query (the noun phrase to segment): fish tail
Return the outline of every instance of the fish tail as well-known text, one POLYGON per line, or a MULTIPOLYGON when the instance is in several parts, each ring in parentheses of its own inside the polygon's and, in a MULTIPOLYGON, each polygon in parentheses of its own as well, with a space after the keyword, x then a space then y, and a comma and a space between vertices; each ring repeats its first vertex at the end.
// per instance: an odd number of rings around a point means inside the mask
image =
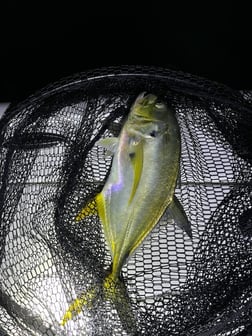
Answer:
POLYGON ((116 289, 117 285, 116 285, 119 280, 114 277, 112 273, 111 273, 105 277, 103 284, 103 288, 105 296, 105 298, 113 301, 113 300, 116 295, 116 289))
POLYGON ((85 306, 90 307, 92 306, 92 303, 96 295, 96 290, 94 289, 90 289, 90 290, 84 293, 83 293, 78 297, 70 304, 63 317, 60 323, 64 327, 66 323, 71 320, 80 313, 85 306))
POLYGON ((106 300, 110 301, 114 306, 117 312, 118 316, 125 331, 131 335, 135 335, 137 331, 137 320, 135 316, 129 295, 126 287, 124 281, 120 278, 114 276, 112 272, 104 279, 103 286, 104 294, 106 300))
POLYGON ((81 313, 84 307, 91 309, 93 305, 95 299, 98 297, 99 293, 103 295, 105 301, 109 301, 113 305, 116 310, 122 326, 130 335, 135 335, 136 331, 137 321, 133 311, 130 299, 125 285, 123 280, 116 277, 113 273, 109 273, 105 278, 102 285, 102 292, 97 288, 91 289, 83 293, 78 297, 70 304, 63 317, 60 323, 61 326, 65 326, 69 321, 74 319, 77 315, 81 313))
MULTIPOLYGON (((83 293, 74 300, 69 306, 64 314, 64 315, 60 323, 60 325, 65 326, 69 321, 74 319, 78 314, 80 314, 84 307, 91 308, 96 296, 97 296, 99 291, 93 288, 83 293)), ((102 291, 104 294, 105 299, 109 300, 113 302, 114 302, 117 294, 116 295, 117 289, 116 291, 117 286, 116 285, 117 281, 113 278, 112 273, 105 277, 105 278, 103 282, 103 287, 102 291)))

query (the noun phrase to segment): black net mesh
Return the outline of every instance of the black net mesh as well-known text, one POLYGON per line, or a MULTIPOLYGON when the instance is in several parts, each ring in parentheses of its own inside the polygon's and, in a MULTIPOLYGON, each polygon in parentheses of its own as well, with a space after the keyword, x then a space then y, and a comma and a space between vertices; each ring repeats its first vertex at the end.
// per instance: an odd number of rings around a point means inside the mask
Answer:
POLYGON ((252 159, 251 136, 252 122, 251 97, 248 92, 241 93, 216 83, 175 71, 145 67, 119 67, 95 71, 71 77, 44 89, 18 105, 11 107, 1 121, 0 202, 1 219, 0 242, 0 335, 24 336, 29 335, 79 335, 133 335, 228 336, 252 334, 252 204, 251 165, 252 159), (134 323, 99 291, 90 305, 84 306, 81 312, 63 326, 59 323, 69 306, 81 293, 95 287, 100 288, 111 263, 111 257, 106 244, 98 215, 89 216, 79 222, 75 222, 75 217, 82 207, 100 191, 108 175, 112 157, 104 155, 103 149, 95 145, 98 138, 106 136, 117 136, 136 96, 143 91, 148 91, 164 97, 175 110, 180 127, 182 142, 180 177, 176 190, 176 196, 181 202, 192 226, 192 240, 165 215, 122 269, 122 276, 134 318, 134 323))

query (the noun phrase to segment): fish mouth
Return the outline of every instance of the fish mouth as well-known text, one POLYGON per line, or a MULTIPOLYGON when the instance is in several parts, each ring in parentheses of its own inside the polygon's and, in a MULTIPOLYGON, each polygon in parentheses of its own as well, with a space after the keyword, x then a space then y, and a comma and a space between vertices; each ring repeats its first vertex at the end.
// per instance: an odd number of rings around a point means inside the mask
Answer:
POLYGON ((135 103, 132 108, 134 117, 138 119, 146 122, 151 121, 153 121, 153 112, 156 108, 155 104, 159 101, 157 96, 151 93, 144 91, 137 98, 135 103))
POLYGON ((136 104, 139 104, 143 106, 154 104, 158 98, 157 96, 153 94, 146 91, 143 92, 138 96, 136 100, 136 104))
POLYGON ((142 123, 162 121, 166 120, 166 116, 168 109, 165 100, 164 100, 156 94, 145 91, 141 93, 140 93, 131 109, 132 113, 132 117, 136 122, 140 122, 142 123))

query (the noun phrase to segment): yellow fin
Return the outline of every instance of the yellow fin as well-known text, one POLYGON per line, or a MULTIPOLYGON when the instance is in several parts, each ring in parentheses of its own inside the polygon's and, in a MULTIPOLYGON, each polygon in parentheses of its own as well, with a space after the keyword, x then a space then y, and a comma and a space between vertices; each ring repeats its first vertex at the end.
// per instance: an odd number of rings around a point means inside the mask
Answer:
POLYGON ((100 220, 101 220, 103 226, 106 239, 109 245, 113 256, 114 253, 115 247, 115 240, 114 240, 110 225, 109 226, 108 217, 107 219, 108 214, 106 211, 105 200, 104 196, 101 191, 101 193, 98 194, 95 199, 100 220))
POLYGON ((129 154, 131 161, 133 165, 134 177, 131 193, 129 200, 129 204, 132 201, 135 194, 141 177, 143 164, 143 146, 142 142, 139 142, 137 145, 133 146, 134 145, 131 146, 129 154))
POLYGON ((63 326, 69 321, 71 320, 80 313, 81 313, 83 307, 85 306, 89 306, 91 305, 96 293, 97 292, 93 289, 88 292, 83 294, 78 298, 76 298, 73 302, 68 308, 63 317, 60 323, 63 326))
POLYGON ((103 286, 106 299, 113 299, 116 295, 116 287, 117 279, 114 279, 113 275, 111 274, 110 274, 104 279, 103 286))
MULTIPOLYGON (((94 289, 92 289, 87 292, 82 294, 81 296, 76 298, 69 306, 62 319, 59 325, 66 326, 64 325, 78 315, 82 311, 83 307, 88 306, 86 307, 91 308, 93 300, 94 300, 98 292, 94 289)), ((117 281, 113 278, 112 274, 110 274, 104 279, 103 288, 105 296, 106 299, 113 300, 116 296, 117 292, 116 289, 116 285, 117 281)))
POLYGON ((80 221, 81 220, 87 216, 92 215, 96 215, 97 213, 96 204, 95 200, 93 200, 86 205, 85 206, 77 215, 75 219, 76 221, 80 221))
POLYGON ((95 197, 95 201, 96 203, 99 216, 103 224, 106 223, 106 219, 105 206, 105 201, 102 193, 100 193, 95 197))
POLYGON ((133 335, 139 334, 137 332, 137 320, 132 307, 130 298, 126 287, 122 279, 119 279, 112 271, 104 280, 103 286, 104 294, 104 299, 109 301, 112 303, 116 310, 123 327, 128 334, 133 335))

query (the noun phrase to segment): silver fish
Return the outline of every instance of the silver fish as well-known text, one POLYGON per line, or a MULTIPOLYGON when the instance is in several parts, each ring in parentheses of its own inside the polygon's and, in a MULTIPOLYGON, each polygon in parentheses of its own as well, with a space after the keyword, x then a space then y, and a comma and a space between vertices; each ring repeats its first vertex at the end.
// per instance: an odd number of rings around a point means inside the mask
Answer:
POLYGON ((110 174, 101 192, 96 196, 95 200, 86 205, 76 218, 77 222, 88 215, 94 214, 97 209, 103 227, 104 235, 112 256, 112 266, 109 274, 104 281, 104 289, 110 291, 110 297, 119 295, 118 284, 121 270, 126 261, 132 254, 156 225, 166 210, 174 217, 175 222, 191 236, 191 228, 183 208, 174 194, 179 172, 181 148, 180 131, 174 110, 170 108, 154 94, 141 93, 131 107, 129 115, 117 139, 112 137, 99 140, 97 145, 104 147, 108 152, 113 153, 113 159, 110 174))
POLYGON ((159 101, 157 96, 150 94, 141 94, 136 100, 131 109, 127 120, 118 138, 108 138, 100 140, 97 144, 106 148, 114 153, 113 161, 110 173, 102 191, 96 198, 98 212, 102 223, 105 236, 112 255, 112 264, 111 279, 116 280, 126 260, 137 248, 158 222, 164 212, 168 208, 171 215, 176 217, 175 221, 191 236, 190 226, 182 207, 174 194, 179 172, 181 147, 179 126, 174 111, 163 102, 159 101))

